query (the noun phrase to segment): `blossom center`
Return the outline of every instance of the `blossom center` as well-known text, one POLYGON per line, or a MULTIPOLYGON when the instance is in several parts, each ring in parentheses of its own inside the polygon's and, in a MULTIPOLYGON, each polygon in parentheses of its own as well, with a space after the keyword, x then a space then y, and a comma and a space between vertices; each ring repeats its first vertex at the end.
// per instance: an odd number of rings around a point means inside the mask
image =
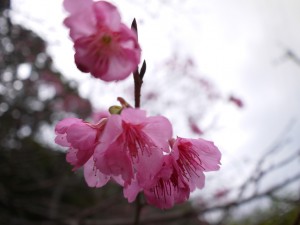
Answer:
POLYGON ((101 41, 103 45, 109 45, 112 41, 112 37, 108 35, 104 35, 103 37, 102 35, 101 41))
POLYGON ((145 134, 142 130, 142 126, 140 125, 134 125, 123 122, 123 124, 125 139, 127 143, 127 149, 129 150, 130 156, 134 158, 138 158, 139 152, 143 155, 144 153, 148 155, 146 156, 151 156, 151 148, 155 146, 153 142, 150 138, 150 137, 145 134))
POLYGON ((198 153, 193 149, 193 147, 192 143, 188 142, 184 142, 186 143, 181 143, 178 145, 179 155, 177 162, 182 173, 184 177, 188 180, 189 180, 192 174, 196 174, 194 175, 198 176, 197 171, 200 168, 198 167, 203 168, 202 165, 202 163, 198 153))
POLYGON ((174 193, 179 191, 179 175, 176 169, 172 166, 173 171, 169 179, 167 179, 159 178, 159 179, 156 185, 152 188, 150 190, 154 195, 156 198, 157 199, 162 199, 166 202, 167 201, 167 197, 170 196, 174 195, 174 193))

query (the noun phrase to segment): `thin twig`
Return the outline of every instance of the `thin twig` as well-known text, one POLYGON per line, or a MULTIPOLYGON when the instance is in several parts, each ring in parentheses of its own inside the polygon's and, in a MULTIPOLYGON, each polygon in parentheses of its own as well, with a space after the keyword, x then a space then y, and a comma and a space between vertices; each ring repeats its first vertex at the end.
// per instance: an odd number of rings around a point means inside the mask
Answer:
POLYGON ((143 81, 140 76, 138 70, 139 70, 138 67, 134 73, 133 72, 134 82, 134 88, 135 104, 135 108, 139 108, 140 106, 141 89, 143 81))
POLYGON ((201 214, 207 212, 221 210, 227 209, 228 208, 240 206, 244 204, 252 201, 258 199, 273 195, 274 193, 292 183, 299 180, 300 178, 300 173, 299 173, 294 176, 290 178, 287 179, 281 183, 265 191, 258 194, 253 195, 247 198, 242 199, 238 201, 231 202, 223 205, 219 205, 208 208, 201 209, 199 212, 201 214))
POLYGON ((134 221, 134 225, 138 225, 140 221, 141 211, 143 207, 143 205, 141 201, 142 201, 141 197, 141 193, 139 193, 136 200, 136 208, 134 221))

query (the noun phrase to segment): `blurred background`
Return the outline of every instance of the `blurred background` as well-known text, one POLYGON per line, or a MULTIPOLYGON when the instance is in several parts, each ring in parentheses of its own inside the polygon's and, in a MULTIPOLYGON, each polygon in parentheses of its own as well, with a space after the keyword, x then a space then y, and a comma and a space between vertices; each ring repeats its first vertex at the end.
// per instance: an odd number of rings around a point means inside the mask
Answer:
MULTIPOLYGON (((241 1, 235 0, 195 0, 153 0, 128 0, 123 2, 112 1, 120 10, 124 23, 130 26, 133 18, 137 18, 142 57, 147 61, 147 70, 144 80, 141 103, 150 116, 160 114, 169 118, 173 125, 175 136, 196 138, 200 137, 214 141, 223 154, 221 171, 208 173, 205 188, 192 194, 190 201, 171 210, 161 211, 149 206, 143 207, 140 224, 222 224, 226 225, 275 224, 300 225, 300 28, 300 2, 296 0, 241 1)), ((61 24, 66 15, 61 0, 0 0, 0 211, 0 224, 99 224, 103 225, 132 224, 135 212, 135 204, 129 204, 124 200, 121 188, 112 183, 101 189, 88 189, 80 170, 74 173, 65 161, 65 151, 54 144, 54 125, 61 119, 72 116, 90 120, 94 114, 118 103, 116 99, 120 96, 133 103, 133 80, 130 76, 124 81, 111 84, 95 79, 88 74, 83 74, 77 70, 73 60, 74 51, 66 28, 61 24)))

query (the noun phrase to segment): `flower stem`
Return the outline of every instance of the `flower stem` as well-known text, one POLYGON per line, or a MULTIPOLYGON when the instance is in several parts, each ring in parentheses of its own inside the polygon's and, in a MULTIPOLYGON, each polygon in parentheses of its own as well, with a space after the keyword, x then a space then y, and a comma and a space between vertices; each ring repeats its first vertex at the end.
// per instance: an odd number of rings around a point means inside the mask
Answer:
POLYGON ((143 81, 138 71, 138 67, 134 73, 133 72, 134 82, 134 88, 135 104, 135 108, 139 108, 140 106, 141 89, 143 81))
POLYGON ((132 225, 138 225, 140 221, 140 219, 141 211, 143 207, 141 193, 139 193, 136 200, 136 208, 135 213, 134 224, 132 225))
MULTIPOLYGON (((137 69, 133 72, 134 82, 134 86, 135 104, 135 108, 139 108, 140 106, 141 88, 143 82, 143 78, 146 71, 146 63, 144 59, 140 72, 138 66, 137 69)), ((131 29, 136 33, 138 39, 138 29, 136 19, 134 18, 131 25, 131 29)))

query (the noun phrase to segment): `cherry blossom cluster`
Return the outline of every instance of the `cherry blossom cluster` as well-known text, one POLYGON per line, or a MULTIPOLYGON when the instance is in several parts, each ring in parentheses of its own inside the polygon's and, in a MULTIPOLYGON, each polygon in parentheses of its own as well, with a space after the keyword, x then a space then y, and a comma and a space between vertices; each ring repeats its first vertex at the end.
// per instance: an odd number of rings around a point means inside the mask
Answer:
POLYGON ((69 163, 76 169, 84 166, 84 174, 87 184, 91 187, 102 187, 111 179, 124 187, 124 195, 130 202, 134 201, 139 192, 143 192, 148 203, 156 206, 160 208, 170 208, 176 203, 181 203, 188 199, 190 192, 195 190, 195 188, 203 188, 205 180, 204 172, 218 170, 220 162, 221 154, 215 145, 211 142, 202 139, 172 138, 172 126, 168 119, 162 116, 153 116, 147 117, 144 110, 132 108, 123 108, 120 114, 116 114, 104 113, 96 123, 89 123, 76 118, 67 118, 57 123, 55 131, 57 136, 55 140, 57 144, 69 148, 66 158, 69 163))
MULTIPOLYGON (((76 118, 66 118, 56 124, 55 131, 56 135, 55 142, 60 145, 67 148, 66 160, 73 166, 73 171, 83 167, 85 180, 89 186, 98 188, 104 186, 109 181, 114 181, 123 187, 125 197, 129 202, 133 202, 139 193, 143 193, 148 204, 154 205, 163 209, 171 208, 174 204, 186 201, 193 190, 203 188, 205 181, 204 172, 218 170, 220 165, 221 153, 213 143, 204 139, 174 138, 171 124, 169 120, 162 116, 147 116, 146 111, 132 107, 120 98, 122 107, 111 107, 109 111, 102 112, 93 123, 76 118)), ((140 60, 141 50, 138 43, 136 30, 129 28, 121 22, 121 17, 116 7, 110 3, 103 1, 94 2, 90 0, 64 0, 64 7, 70 14, 63 23, 70 29, 70 37, 74 43, 75 55, 75 62, 79 70, 91 73, 94 77, 107 81, 113 81, 125 79, 132 73, 139 75, 136 71, 140 60)))

